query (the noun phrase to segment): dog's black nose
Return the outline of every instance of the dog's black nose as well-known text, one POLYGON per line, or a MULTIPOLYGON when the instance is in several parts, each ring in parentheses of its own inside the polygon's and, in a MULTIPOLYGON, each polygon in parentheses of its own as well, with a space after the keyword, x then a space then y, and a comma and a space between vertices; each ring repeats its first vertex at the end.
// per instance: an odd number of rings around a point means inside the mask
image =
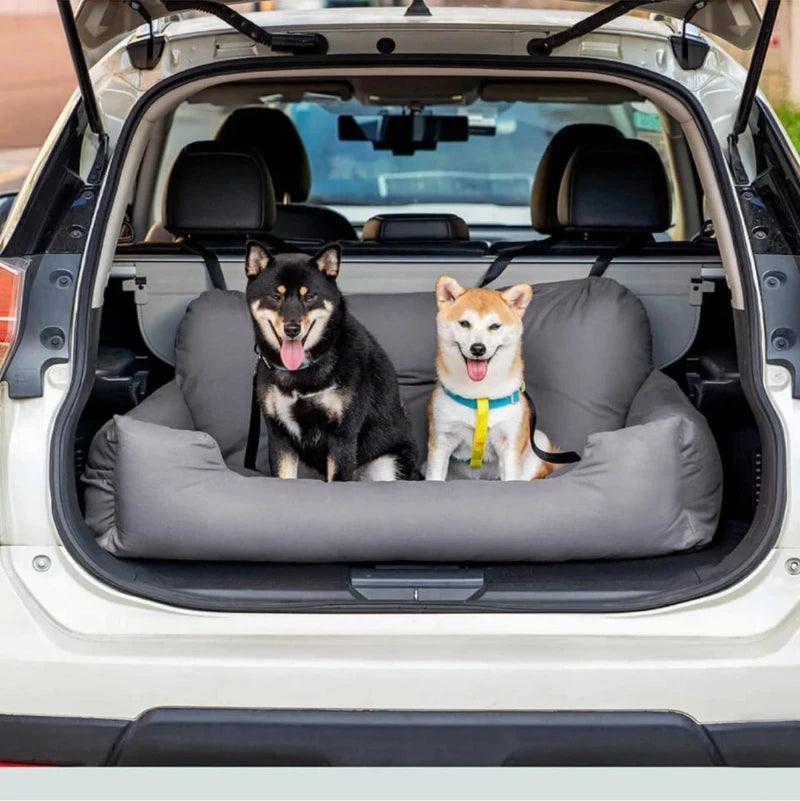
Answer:
POLYGON ((290 323, 285 323, 283 327, 285 335, 290 338, 296 338, 300 334, 301 330, 300 324, 293 322, 288 322, 290 323))
POLYGON ((475 343, 470 346, 470 351, 473 356, 478 357, 483 356, 486 352, 486 348, 484 344, 480 343, 475 343))

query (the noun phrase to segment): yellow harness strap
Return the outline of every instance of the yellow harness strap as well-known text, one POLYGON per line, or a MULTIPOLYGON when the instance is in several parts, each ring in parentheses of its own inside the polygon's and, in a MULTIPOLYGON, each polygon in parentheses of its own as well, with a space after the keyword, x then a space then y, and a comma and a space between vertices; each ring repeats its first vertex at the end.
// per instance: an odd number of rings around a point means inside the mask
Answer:
POLYGON ((481 468, 483 459, 488 432, 489 412, 489 398, 477 398, 476 418, 472 452, 469 464, 470 468, 481 468))

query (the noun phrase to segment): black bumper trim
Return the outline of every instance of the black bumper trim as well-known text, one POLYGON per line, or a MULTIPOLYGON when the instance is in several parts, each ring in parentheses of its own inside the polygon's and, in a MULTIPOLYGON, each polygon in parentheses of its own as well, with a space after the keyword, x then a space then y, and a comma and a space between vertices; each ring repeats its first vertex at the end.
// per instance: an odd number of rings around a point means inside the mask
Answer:
POLYGON ((0 715, 0 761, 53 765, 106 766, 547 766, 679 766, 800 767, 800 721, 786 721, 700 725, 687 716, 676 712, 467 712, 288 710, 193 708, 153 708, 133 721, 98 719, 0 715))
POLYGON ((47 765, 82 766, 96 766, 104 764, 118 737, 125 731, 128 721, 103 719, 32 716, 0 715, 0 763, 29 763, 47 765))
POLYGON ((393 711, 303 711, 165 708, 149 710, 132 723, 117 743, 110 762, 116 765, 327 766, 646 766, 703 766, 723 764, 714 745, 703 729, 686 716, 665 712, 415 712, 393 711))

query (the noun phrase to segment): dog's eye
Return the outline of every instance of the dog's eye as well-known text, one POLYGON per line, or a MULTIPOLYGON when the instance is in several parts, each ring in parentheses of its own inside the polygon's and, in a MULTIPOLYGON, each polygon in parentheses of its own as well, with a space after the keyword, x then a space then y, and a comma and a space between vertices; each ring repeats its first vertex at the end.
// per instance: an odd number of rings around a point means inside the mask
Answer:
POLYGON ((283 299, 283 295, 279 293, 276 292, 271 295, 271 299, 277 302, 281 302, 283 299))
POLYGON ((305 303, 313 303, 316 299, 317 298, 316 294, 308 292, 303 298, 305 303))
POLYGON ((496 323, 489 325, 489 330, 494 331, 499 330, 497 329, 501 328, 501 325, 502 324, 496 323))
POLYGON ((463 328, 467 329, 471 328, 471 325, 469 321, 465 320, 461 320, 460 322, 459 320, 459 325, 463 328))

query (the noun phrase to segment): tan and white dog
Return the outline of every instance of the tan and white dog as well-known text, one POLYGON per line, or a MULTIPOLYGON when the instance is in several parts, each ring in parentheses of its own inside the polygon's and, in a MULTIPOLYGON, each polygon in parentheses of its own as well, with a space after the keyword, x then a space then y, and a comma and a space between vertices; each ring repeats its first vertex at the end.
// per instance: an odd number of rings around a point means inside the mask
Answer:
MULTIPOLYGON (((483 288, 465 289, 449 276, 441 276, 436 284, 438 345, 436 365, 439 382, 431 397, 428 408, 429 438, 426 480, 444 480, 448 478, 523 480, 545 478, 556 466, 542 460, 535 454, 530 441, 530 410, 524 391, 521 348, 522 318, 532 298, 532 288, 527 284, 516 285, 502 292, 483 288)), ((546 452, 553 452, 553 447, 544 433, 537 430, 535 436, 536 447, 546 452)))

